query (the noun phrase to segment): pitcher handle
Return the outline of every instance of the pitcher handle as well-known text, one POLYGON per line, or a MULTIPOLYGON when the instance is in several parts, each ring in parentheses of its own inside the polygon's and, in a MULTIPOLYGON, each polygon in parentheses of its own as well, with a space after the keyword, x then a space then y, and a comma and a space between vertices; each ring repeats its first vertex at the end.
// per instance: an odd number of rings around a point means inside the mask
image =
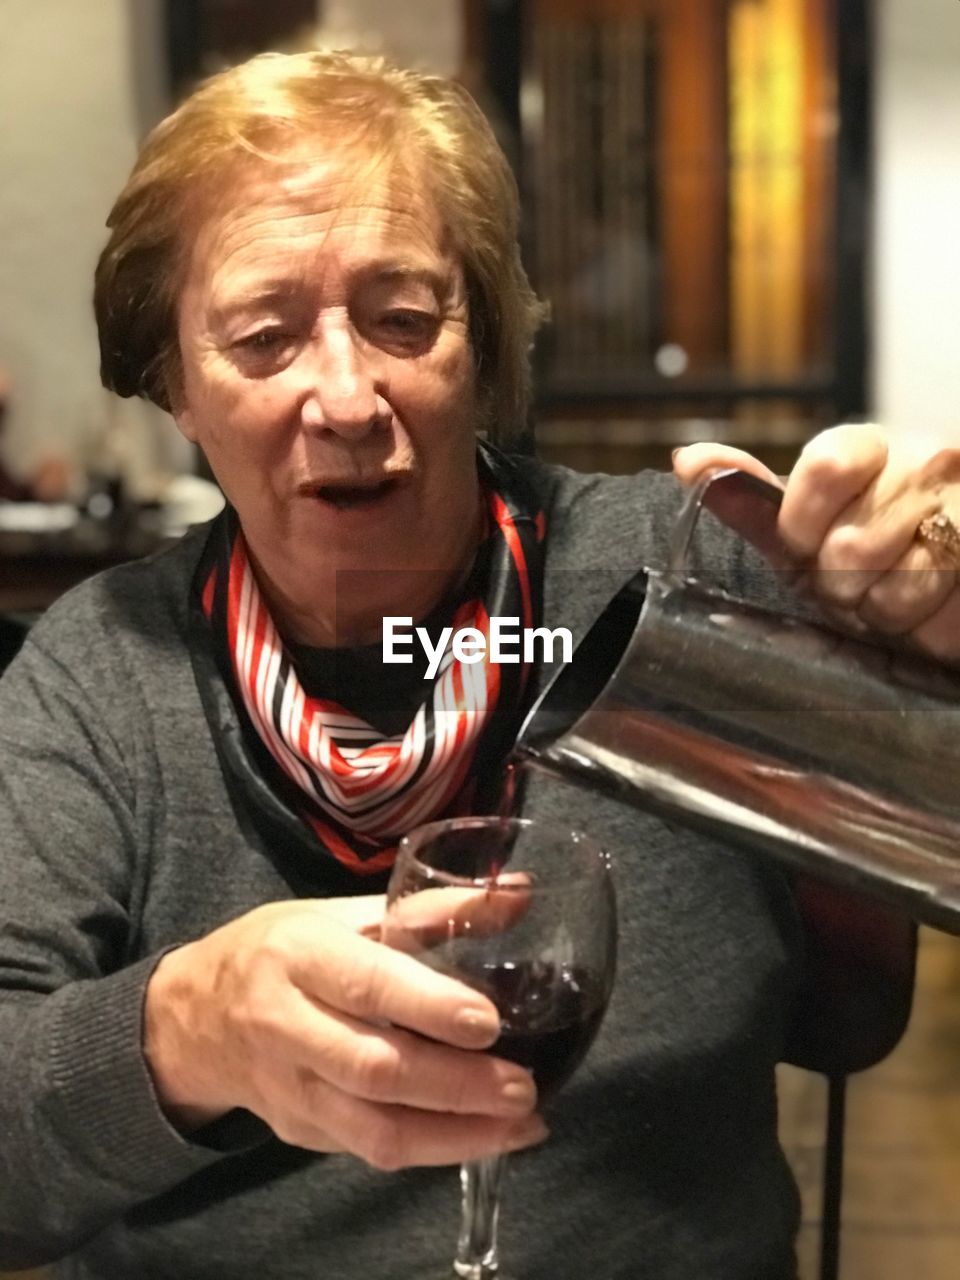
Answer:
POLYGON ((707 473, 690 488, 679 513, 671 538, 668 568, 672 575, 683 577, 687 574, 690 549, 701 509, 705 508, 748 541, 769 559, 776 562, 784 557, 785 549, 777 529, 777 518, 784 490, 769 482, 737 468, 720 468, 707 473))

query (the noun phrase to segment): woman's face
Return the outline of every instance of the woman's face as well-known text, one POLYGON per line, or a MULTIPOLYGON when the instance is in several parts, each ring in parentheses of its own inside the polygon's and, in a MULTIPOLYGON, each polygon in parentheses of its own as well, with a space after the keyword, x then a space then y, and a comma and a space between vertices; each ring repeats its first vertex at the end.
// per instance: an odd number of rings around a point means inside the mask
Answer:
POLYGON ((356 165, 315 159, 298 166, 249 169, 218 195, 216 209, 202 222, 194 243, 179 304, 179 339, 184 375, 174 414, 182 433, 201 446, 230 503, 236 508, 262 584, 302 638, 310 639, 302 619, 314 611, 339 570, 427 571, 445 587, 472 556, 479 516, 474 447, 476 400, 463 275, 435 209, 412 179, 396 175, 357 180, 356 165))

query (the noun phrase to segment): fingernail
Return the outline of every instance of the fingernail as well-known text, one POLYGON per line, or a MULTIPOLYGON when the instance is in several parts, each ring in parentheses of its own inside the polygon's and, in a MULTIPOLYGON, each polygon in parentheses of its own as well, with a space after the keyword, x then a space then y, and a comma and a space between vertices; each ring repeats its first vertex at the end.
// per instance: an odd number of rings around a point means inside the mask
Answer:
POLYGON ((525 1075, 510 1079, 501 1089, 501 1100, 508 1111, 515 1113, 527 1113, 536 1105, 537 1091, 532 1079, 525 1075))
POLYGON ((549 1130, 538 1114, 513 1127, 506 1136, 506 1150, 513 1151, 528 1147, 543 1142, 549 1135, 549 1130))
POLYGON ((499 1019, 496 1014, 467 1006, 458 1012, 455 1019, 455 1026, 464 1040, 479 1047, 487 1047, 495 1041, 500 1031, 499 1019))
POLYGON ((674 461, 681 450, 682 450, 683 446, 678 446, 680 447, 673 448, 671 452, 671 461, 674 461))

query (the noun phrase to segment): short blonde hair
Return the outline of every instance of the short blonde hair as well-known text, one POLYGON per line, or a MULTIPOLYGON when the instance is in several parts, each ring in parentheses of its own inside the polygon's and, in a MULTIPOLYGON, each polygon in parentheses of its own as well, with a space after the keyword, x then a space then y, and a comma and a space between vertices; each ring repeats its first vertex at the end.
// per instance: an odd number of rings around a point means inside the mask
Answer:
POLYGON ((189 229, 196 226, 198 213, 242 162, 255 158, 283 160, 311 141, 336 140, 335 145, 353 146, 374 164, 413 157, 430 186, 429 192, 464 269, 483 427, 501 437, 524 427, 530 392, 530 349, 542 312, 521 264, 518 243, 519 207, 514 177, 485 117, 465 89, 447 78, 403 70, 378 57, 318 51, 296 54, 263 54, 211 78, 148 135, 134 168, 109 217, 110 237, 97 266, 94 298, 100 341, 102 382, 121 396, 140 395, 170 410, 181 380, 176 309, 189 254, 189 229))

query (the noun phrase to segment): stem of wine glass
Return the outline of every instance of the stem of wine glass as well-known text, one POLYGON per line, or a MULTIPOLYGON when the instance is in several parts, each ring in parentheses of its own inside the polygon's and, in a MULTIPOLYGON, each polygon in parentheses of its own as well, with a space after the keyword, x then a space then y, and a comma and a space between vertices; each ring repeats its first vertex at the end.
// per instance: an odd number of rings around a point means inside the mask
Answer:
POLYGON ((498 1156, 478 1161, 465 1163, 461 1168, 461 1225, 454 1273, 465 1280, 492 1280, 498 1273, 497 1232, 499 1205, 499 1189, 505 1156, 498 1156))

